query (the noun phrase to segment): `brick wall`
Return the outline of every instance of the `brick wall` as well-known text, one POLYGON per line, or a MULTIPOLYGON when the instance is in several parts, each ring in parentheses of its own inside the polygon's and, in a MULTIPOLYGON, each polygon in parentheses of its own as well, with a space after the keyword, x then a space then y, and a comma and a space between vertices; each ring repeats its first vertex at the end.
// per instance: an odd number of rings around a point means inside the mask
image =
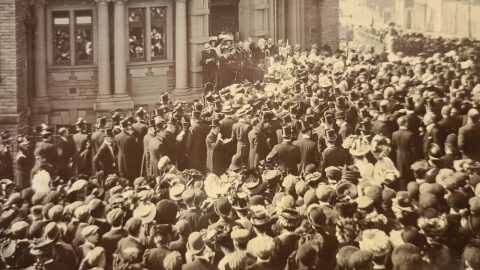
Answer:
POLYGON ((304 48, 309 49, 313 43, 320 43, 320 18, 323 14, 319 16, 320 12, 319 5, 318 1, 314 0, 304 0, 304 21, 305 21, 304 25, 305 41, 304 48))
POLYGON ((339 26, 339 0, 321 0, 319 4, 320 23, 321 29, 321 41, 319 45, 323 46, 324 45, 328 45, 333 48, 338 48, 339 26))
MULTIPOLYGON (((26 39, 25 16, 27 9, 27 0, 0 0, 0 104, 0 131, 9 130, 14 138, 20 132, 25 133, 29 131, 26 128, 28 124, 28 114, 29 114, 26 79, 27 77, 27 44, 26 39)), ((12 150, 12 156, 15 157, 16 144, 16 140, 12 140, 13 145, 12 150)))

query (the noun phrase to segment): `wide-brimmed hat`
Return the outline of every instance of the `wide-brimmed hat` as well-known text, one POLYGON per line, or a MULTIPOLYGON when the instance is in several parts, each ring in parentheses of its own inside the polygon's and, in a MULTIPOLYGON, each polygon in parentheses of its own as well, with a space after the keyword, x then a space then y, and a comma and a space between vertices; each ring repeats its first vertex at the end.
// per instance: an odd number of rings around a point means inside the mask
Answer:
POLYGON ((156 209, 155 205, 149 202, 145 203, 143 203, 136 207, 133 213, 133 216, 141 219, 143 224, 147 224, 153 221, 155 217, 156 213, 156 209))
POLYGON ((46 238, 47 239, 43 239, 38 242, 34 244, 30 250, 30 254, 36 256, 41 256, 49 254, 52 252, 53 248, 53 240, 46 238))
POLYGON ((263 172, 262 177, 262 178, 265 183, 269 183, 275 181, 275 180, 279 180, 282 175, 281 171, 277 170, 267 170, 263 172))
POLYGON ((185 190, 186 188, 184 184, 180 183, 178 183, 171 187, 169 191, 169 196, 172 200, 177 201, 181 201, 182 199, 182 194, 185 190))
POLYGON ((358 138, 360 139, 355 139, 352 143, 350 147, 349 152, 352 156, 363 156, 370 152, 371 147, 368 141, 362 138, 358 138))
POLYGON ((256 210, 258 211, 253 211, 251 215, 250 221, 253 226, 262 226, 267 224, 271 222, 271 219, 267 212, 263 210, 256 210))
POLYGON ((193 232, 188 236, 187 248, 192 254, 197 255, 203 252, 205 248, 205 244, 201 233, 199 232, 193 232))
POLYGON ((263 190, 264 184, 263 186, 263 181, 260 180, 262 179, 257 178, 253 175, 250 175, 246 177, 243 182, 243 187, 247 189, 248 190, 250 194, 254 195, 259 193, 263 190))
POLYGON ((358 194, 357 187, 353 184, 347 181, 342 181, 337 185, 336 190, 337 196, 342 198, 347 196, 353 199, 357 198, 358 194))

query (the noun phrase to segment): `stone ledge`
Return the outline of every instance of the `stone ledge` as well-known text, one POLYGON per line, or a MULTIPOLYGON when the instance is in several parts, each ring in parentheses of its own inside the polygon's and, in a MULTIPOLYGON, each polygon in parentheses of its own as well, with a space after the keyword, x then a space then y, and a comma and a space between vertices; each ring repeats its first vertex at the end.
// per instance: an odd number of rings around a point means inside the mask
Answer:
POLYGON ((101 97, 97 98, 97 99, 93 106, 94 111, 109 111, 117 109, 130 109, 134 108, 134 103, 130 96, 126 95, 112 95, 114 96, 109 96, 101 97))
POLYGON ((13 125, 21 123, 24 118, 29 116, 31 113, 31 108, 27 106, 21 112, 17 113, 4 114, 0 114, 0 121, 1 125, 13 125))

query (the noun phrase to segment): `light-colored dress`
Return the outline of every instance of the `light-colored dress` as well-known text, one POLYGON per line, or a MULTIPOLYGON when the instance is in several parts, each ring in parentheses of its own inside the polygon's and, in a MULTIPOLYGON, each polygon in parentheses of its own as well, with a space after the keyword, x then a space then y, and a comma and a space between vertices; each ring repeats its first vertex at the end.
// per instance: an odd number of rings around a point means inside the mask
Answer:
POLYGON ((398 178, 400 174, 398 170, 396 168, 392 160, 388 157, 384 157, 382 158, 377 160, 374 167, 373 174, 373 182, 377 185, 381 186, 382 183, 386 182, 386 179, 388 179, 387 182, 391 182, 398 178))

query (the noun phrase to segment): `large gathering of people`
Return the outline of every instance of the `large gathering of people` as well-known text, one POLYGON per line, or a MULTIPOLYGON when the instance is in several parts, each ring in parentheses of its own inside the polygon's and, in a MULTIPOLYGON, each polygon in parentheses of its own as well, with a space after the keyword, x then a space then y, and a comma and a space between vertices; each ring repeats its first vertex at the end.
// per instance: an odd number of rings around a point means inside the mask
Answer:
MULTIPOLYGON (((168 94, 163 94, 156 109, 150 112, 142 108, 127 114, 115 110, 110 117, 98 117, 92 133, 86 120, 80 119, 74 124, 75 131, 41 124, 33 135, 1 132, 0 159, 0 269, 108 269, 187 270, 208 269, 231 270, 275 269, 360 270, 480 269, 480 102, 479 69, 480 42, 467 39, 440 39, 411 34, 396 35, 397 43, 383 55, 355 49, 341 51, 315 45, 303 51, 282 41, 275 44, 268 39, 268 55, 261 49, 261 59, 268 63, 263 81, 245 82, 206 90, 201 98, 190 103, 171 100, 168 94), (12 145, 16 146, 16 157, 12 156, 12 145)), ((217 54, 206 44, 203 61, 207 82, 217 82, 208 66, 217 61, 217 54)))

